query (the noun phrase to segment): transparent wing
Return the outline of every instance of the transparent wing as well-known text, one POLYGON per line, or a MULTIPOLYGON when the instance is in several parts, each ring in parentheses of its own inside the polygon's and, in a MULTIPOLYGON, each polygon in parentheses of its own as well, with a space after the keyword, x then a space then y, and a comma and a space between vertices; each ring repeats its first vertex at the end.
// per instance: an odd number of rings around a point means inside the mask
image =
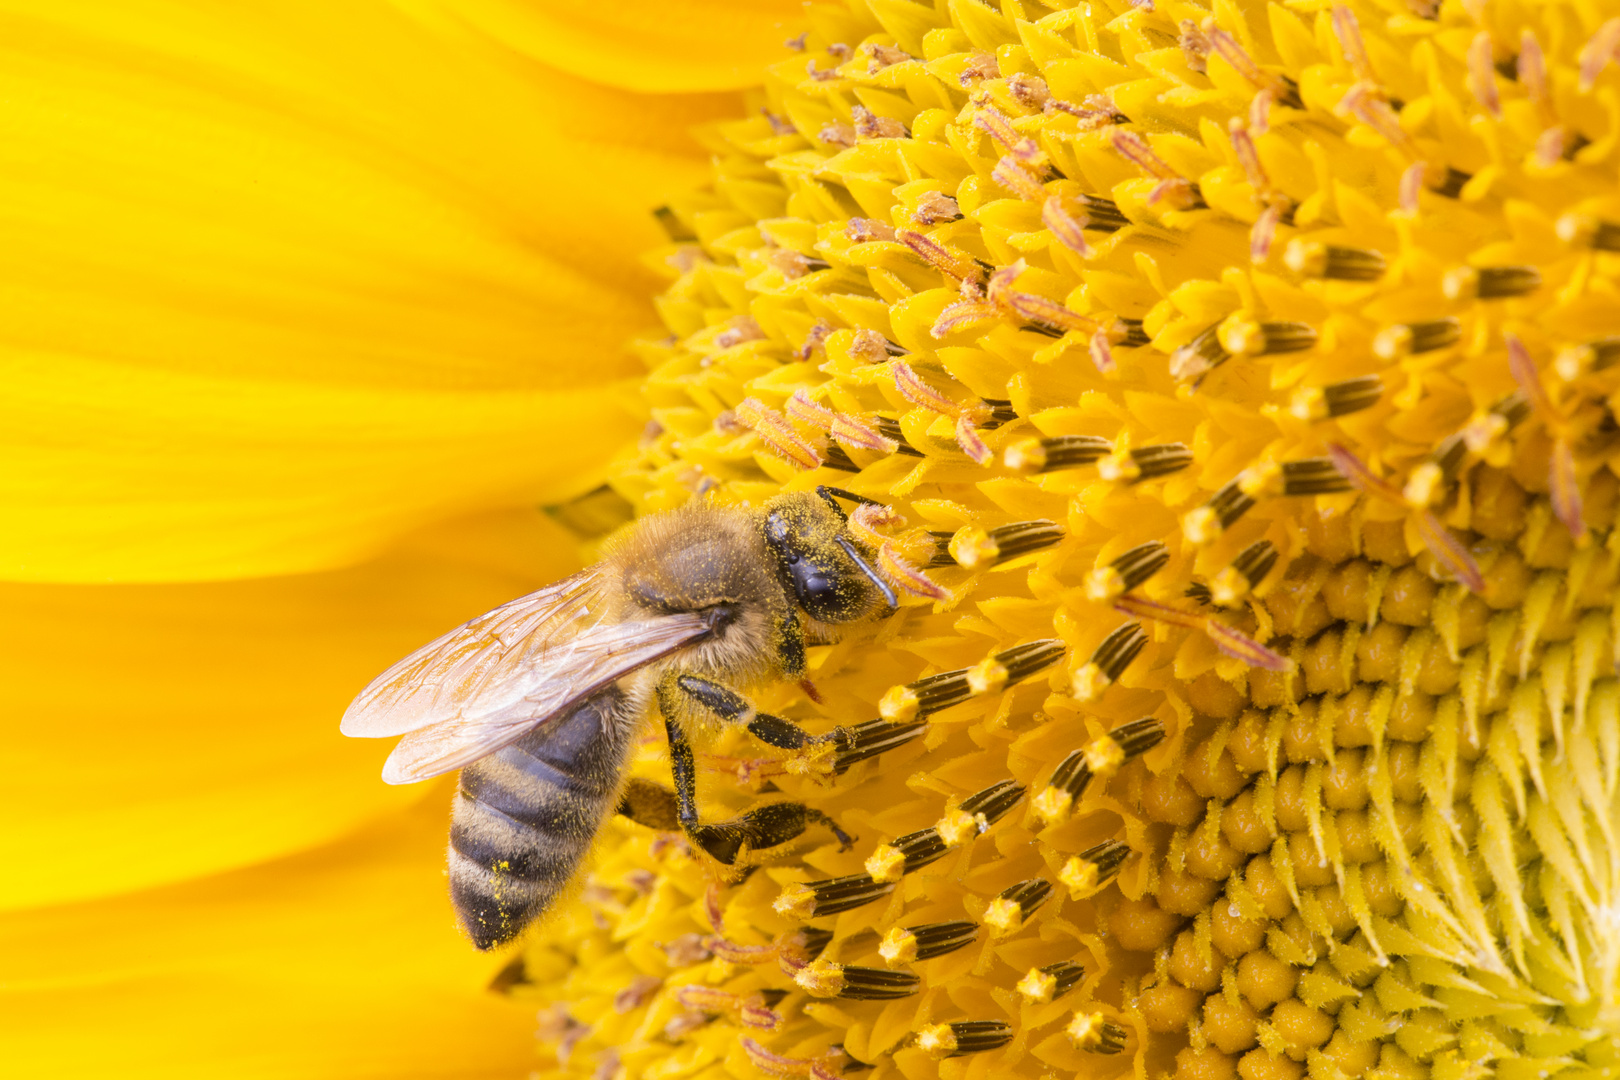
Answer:
POLYGON ((682 613, 641 621, 595 626, 545 651, 537 670, 526 680, 523 695, 480 710, 478 714, 450 717, 406 733, 386 763, 382 775, 386 782, 395 784, 415 782, 459 768, 509 744, 550 717, 583 700, 639 668, 664 657, 710 631, 709 622, 701 616, 682 613))
POLYGON ((599 579, 588 569, 538 591, 516 599, 475 618, 398 661, 370 683, 346 710, 339 730, 352 737, 388 737, 451 719, 475 717, 523 695, 529 671, 544 667, 544 657, 593 624, 600 615, 599 579))

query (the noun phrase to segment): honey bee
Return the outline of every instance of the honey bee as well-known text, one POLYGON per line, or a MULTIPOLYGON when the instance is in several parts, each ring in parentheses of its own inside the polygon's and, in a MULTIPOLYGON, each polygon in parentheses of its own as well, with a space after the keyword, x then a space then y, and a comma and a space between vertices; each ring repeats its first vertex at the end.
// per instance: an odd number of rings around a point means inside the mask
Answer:
POLYGON ((741 724, 770 746, 794 751, 850 737, 844 727, 816 737, 786 719, 757 712, 733 686, 804 677, 806 641, 833 640, 839 626, 895 610, 896 599, 836 500, 870 501, 831 487, 777 497, 756 510, 700 506, 643 518, 591 568, 481 615, 394 664, 361 692, 344 714, 341 731, 356 737, 404 736, 384 765, 384 781, 413 783, 460 768, 448 853, 452 901, 475 946, 486 950, 511 941, 563 894, 604 820, 615 809, 650 824, 679 829, 721 863, 733 863, 744 849, 768 848, 796 838, 811 822, 828 826, 846 846, 850 841, 827 816, 795 802, 769 803, 726 822, 702 822, 697 809, 694 757, 687 729, 708 717, 741 724), (667 727, 674 795, 655 785, 627 785, 626 770, 640 722, 655 701, 667 727))

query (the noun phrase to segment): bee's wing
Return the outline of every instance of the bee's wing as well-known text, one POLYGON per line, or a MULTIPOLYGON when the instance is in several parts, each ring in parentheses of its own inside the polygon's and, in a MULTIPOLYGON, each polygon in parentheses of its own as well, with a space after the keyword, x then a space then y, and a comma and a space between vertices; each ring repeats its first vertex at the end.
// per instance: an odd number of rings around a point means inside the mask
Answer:
POLYGON ((339 729, 353 737, 389 737, 447 720, 480 715, 513 698, 515 688, 506 685, 544 662, 545 656, 594 623, 600 612, 599 580, 593 570, 586 570, 538 591, 516 599, 475 618, 401 659, 372 681, 347 708, 339 729))
POLYGON ((382 775, 386 783, 413 783, 463 766, 508 745, 545 720, 592 695, 618 679, 710 632, 709 622, 700 615, 680 613, 639 621, 594 626, 544 652, 537 666, 520 679, 504 681, 503 685, 522 687, 522 694, 486 704, 477 714, 453 716, 406 733, 386 763, 382 775))

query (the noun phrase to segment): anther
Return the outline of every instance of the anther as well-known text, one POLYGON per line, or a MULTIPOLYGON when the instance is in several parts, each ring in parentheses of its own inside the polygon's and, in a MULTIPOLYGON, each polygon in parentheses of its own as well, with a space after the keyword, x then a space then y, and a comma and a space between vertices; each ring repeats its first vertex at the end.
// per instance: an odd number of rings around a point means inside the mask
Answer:
POLYGON ((1295 352, 1312 348, 1317 343, 1318 337, 1316 330, 1308 324, 1289 321, 1258 321, 1245 314, 1236 313, 1219 324, 1217 334, 1221 347, 1231 355, 1256 356, 1295 352))
POLYGON ((1233 563, 1218 573, 1210 582, 1209 591, 1211 601, 1222 606, 1231 607, 1241 602, 1266 576, 1278 561, 1278 551, 1269 540, 1261 540, 1244 549, 1233 563))
POLYGON ((1441 284, 1443 293, 1450 300, 1495 299, 1525 295, 1539 288, 1542 282, 1540 271, 1530 266, 1514 266, 1478 268, 1463 266, 1454 268, 1443 275, 1441 284))
POLYGON ((920 977, 911 973, 869 967, 845 966, 821 959, 804 966, 793 974, 794 982, 813 997, 853 1000, 892 1000, 916 994, 920 987, 920 977))
POLYGON ((1025 788, 1011 780, 1004 780, 968 797, 933 826, 899 837, 875 850, 865 863, 869 876, 874 880, 887 884, 928 865, 987 830, 1008 813, 1024 795, 1025 788))
MULTIPOLYGON (((828 145, 843 148, 853 147, 857 141, 855 129, 850 125, 834 122, 826 124, 818 131, 816 136, 819 141, 828 145)), ((814 71, 814 62, 810 66, 814 71)), ((835 73, 830 77, 836 77, 835 73)))
POLYGON ((1095 602, 1106 602, 1135 588, 1147 580, 1170 562, 1169 546, 1160 541, 1150 541, 1125 552, 1106 566, 1094 568, 1085 578, 1084 587, 1087 598, 1095 602))
MULTIPOLYGON (((907 685, 891 688, 880 701, 880 713, 884 719, 894 722, 909 721, 965 702, 976 695, 969 678, 973 668, 966 668, 929 676, 907 685)), ((995 654, 991 659, 1007 671, 1006 685, 1017 683, 1052 665, 1065 653, 1066 647, 1060 639, 1040 639, 995 654)))
POLYGON ((879 955, 891 966, 927 960, 953 952, 972 943, 977 938, 978 928, 975 923, 967 921, 952 921, 901 928, 893 928, 885 936, 879 947, 879 955))
POLYGON ((1006 79, 1006 87, 1010 96, 1022 106, 1029 109, 1043 109, 1051 97, 1049 88, 1044 79, 1016 71, 1006 79))
POLYGON ((900 121, 890 117, 880 117, 863 107, 855 106, 852 110, 853 127, 859 139, 908 138, 910 133, 900 121))
POLYGON ((1376 281, 1384 275, 1388 264, 1383 255, 1376 250, 1334 245, 1303 239, 1296 239, 1289 242, 1284 252, 1284 263, 1291 270, 1307 277, 1355 281, 1376 281))
POLYGON ((1177 43, 1189 70, 1201 74, 1206 73, 1208 55, 1211 50, 1210 42, 1193 19, 1182 19, 1178 25, 1179 34, 1177 43))
POLYGON ((1078 1011, 1066 1028, 1066 1033, 1077 1048, 1088 1052, 1113 1055, 1123 1051, 1128 1034, 1123 1028, 1110 1021, 1100 1012, 1086 1013, 1078 1011))
POLYGON ((1465 82, 1477 102, 1494 118, 1500 118, 1502 114, 1501 102, 1496 83, 1496 71, 1494 65, 1494 49, 1490 33, 1481 30, 1475 35, 1466 53, 1467 73, 1465 82))
POLYGON ((897 419, 883 416, 873 417, 873 424, 881 436, 895 443, 897 447, 896 452, 902 456, 923 457, 922 452, 914 448, 906 441, 900 424, 897 419))
POLYGON ((941 1059, 994 1050, 1011 1043, 1013 1036, 1012 1028, 1004 1021, 990 1020, 986 1021, 964 1021, 926 1026, 916 1033, 914 1039, 915 1045, 936 1059, 941 1059))
POLYGON ((699 984, 687 984, 676 989, 673 996, 684 1008, 714 1014, 730 1014, 743 1026, 772 1032, 780 1026, 782 1017, 765 1004, 761 995, 755 994, 744 997, 715 987, 699 984))
POLYGON ((874 42, 867 42, 861 46, 861 51, 871 58, 868 68, 868 73, 874 73, 887 67, 914 59, 911 55, 897 47, 874 42))
POLYGON ((1075 671, 1071 679, 1071 695, 1083 702, 1093 701, 1110 685, 1114 683, 1147 644, 1148 636, 1138 622, 1127 622, 1106 636, 1086 663, 1075 671))
POLYGON ((1241 475, 1217 491, 1204 505, 1188 512, 1182 520, 1183 534, 1189 542, 1200 545, 1212 542, 1254 506, 1255 501, 1244 489, 1241 475))
POLYGON ((969 88, 982 81, 1000 77, 999 67, 996 58, 993 54, 980 52, 971 57, 958 79, 962 87, 969 88))
POLYGON ((1578 345, 1567 346, 1558 353, 1553 362, 1554 369, 1561 379, 1569 383, 1583 376, 1605 370, 1620 360, 1620 337, 1610 337, 1578 345))
POLYGON ((878 241, 896 241, 897 237, 893 227, 883 222, 872 219, 856 217, 849 220, 846 224, 844 230, 845 237, 855 243, 862 243, 878 241))
POLYGON ((832 1047, 829 1053, 817 1058, 795 1058, 777 1054, 746 1035, 737 1038, 737 1043, 757 1070, 767 1076, 785 1078, 806 1078, 810 1080, 835 1080, 842 1075, 842 1069, 850 1066, 850 1060, 840 1047, 832 1047))
POLYGON ((1556 221, 1556 230, 1559 238, 1568 245, 1606 251, 1620 251, 1620 226, 1583 213, 1567 213, 1556 221))
POLYGON ((1313 421, 1347 415, 1369 408, 1380 399, 1384 388, 1382 379, 1375 374, 1317 387, 1302 387, 1294 392, 1290 405, 1290 412, 1300 420, 1313 421))
POLYGON ((1072 435, 1047 438, 1027 438, 1011 444, 1004 453, 1004 464, 1015 471, 1027 474, 1037 474, 1090 465, 1112 452, 1112 443, 1100 436, 1072 435))
POLYGON ((1201 28, 1212 49, 1235 70, 1257 89, 1270 91, 1279 103, 1292 108, 1303 108, 1303 102, 1299 96, 1297 84, 1285 76, 1277 76, 1260 68, 1242 47, 1234 36, 1215 25, 1212 17, 1202 20, 1201 28))
POLYGON ((1113 731, 1072 752, 1057 766, 1047 784, 1032 800, 1032 807, 1037 817, 1046 825, 1056 824, 1068 818, 1095 777, 1107 781, 1123 764, 1158 745, 1166 735, 1162 723, 1153 717, 1118 725, 1113 731))
POLYGON ((790 418, 828 432, 835 440, 846 445, 884 453, 894 453, 898 445, 854 418, 829 409, 812 401, 806 391, 801 387, 793 393, 785 404, 784 411, 790 418))
POLYGON ((1061 197, 1053 196, 1045 199, 1042 205, 1041 221, 1059 242, 1082 258, 1090 258, 1094 253, 1084 236, 1083 229, 1088 220, 1083 213, 1077 218, 1065 210, 1061 197))
MULTIPOLYGON (((1284 497, 1338 493, 1350 490, 1350 484, 1340 473, 1332 460, 1328 458, 1313 458, 1281 463, 1280 476, 1275 491, 1284 497)), ((1258 493, 1250 490, 1251 495, 1258 493)))
POLYGON ((1195 384, 1216 367, 1226 361, 1230 355, 1222 342, 1220 333, 1221 323, 1207 328, 1187 343, 1179 347, 1170 355, 1169 368, 1171 376, 1179 382, 1190 382, 1195 384))
POLYGON ((1095 94, 1087 96, 1081 105, 1054 98, 1045 103, 1043 110, 1048 115, 1061 112, 1075 117, 1079 121, 1078 128, 1083 131, 1090 131, 1113 125, 1129 123, 1130 119, 1118 110, 1108 95, 1095 94))
POLYGON ((1036 878, 1015 884, 1002 892, 987 907, 982 917, 985 925, 989 927, 994 938, 1004 937, 1018 930, 1048 899, 1052 891, 1052 884, 1044 879, 1036 878))
POLYGON ((1071 899, 1081 899, 1094 895, 1112 881, 1131 852, 1129 845, 1119 840, 1109 840, 1093 846, 1070 858, 1059 872, 1059 882, 1069 889, 1071 899))
POLYGON ((1035 520, 1001 526, 988 531, 975 526, 963 527, 951 536, 947 549, 951 560, 957 565, 970 569, 980 569, 995 566, 1022 555, 1049 547, 1061 541, 1065 534, 1064 528, 1048 520, 1035 520))
POLYGON ((913 220, 924 226, 929 226, 961 220, 963 216, 956 198, 934 191, 924 193, 918 200, 916 206, 911 213, 913 220))
POLYGON ((1193 460, 1192 451, 1181 442, 1146 446, 1122 454, 1117 451, 1098 461, 1098 476, 1110 481, 1132 484, 1174 473, 1191 465, 1193 460))
MULTIPOLYGON (((1471 553, 1429 509, 1417 509, 1416 520, 1419 534, 1430 551, 1460 582, 1477 594, 1484 593, 1485 581, 1471 553)), ((1402 490, 1378 476, 1354 453, 1342 445, 1332 444, 1329 448, 1330 456, 1338 470, 1361 492, 1402 507, 1411 506, 1402 490)))
POLYGON ((773 903, 774 910, 783 916, 800 919, 831 915, 854 909, 883 898, 893 891, 893 882, 876 882, 866 873, 837 878, 789 884, 773 903))
POLYGON ((874 720, 847 728, 842 728, 834 733, 837 749, 832 764, 834 774, 843 774, 853 765, 909 743, 927 730, 927 724, 923 721, 904 723, 886 723, 880 720, 874 720))
POLYGON ((1372 347, 1375 355, 1386 361, 1396 361, 1408 355, 1421 353, 1453 345, 1461 339, 1461 328, 1459 320, 1449 317, 1408 324, 1396 324, 1381 329, 1374 337, 1372 347))
POLYGON ((1587 41, 1578 54, 1579 72, 1579 88, 1582 94, 1590 92, 1602 70, 1620 54, 1620 16, 1605 21, 1587 41))
POLYGON ((1062 961, 1057 963, 1030 969, 1017 985, 1016 990, 1028 1004, 1044 1004, 1063 996, 1083 979, 1085 969, 1074 961, 1062 961))
POLYGON ((1106 232, 1114 232, 1131 224, 1130 220, 1124 216, 1116 203, 1109 199, 1098 196, 1081 194, 1072 197, 1073 201, 1077 202, 1087 217, 1086 227, 1106 232))

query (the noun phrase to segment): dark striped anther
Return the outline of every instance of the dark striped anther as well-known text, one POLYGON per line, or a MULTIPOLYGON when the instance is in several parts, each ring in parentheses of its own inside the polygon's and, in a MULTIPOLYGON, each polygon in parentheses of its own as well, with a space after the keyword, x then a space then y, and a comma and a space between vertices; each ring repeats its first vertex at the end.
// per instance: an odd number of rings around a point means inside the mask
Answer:
POLYGON ((1087 598, 1095 602, 1104 603, 1110 601, 1142 584, 1170 562, 1170 549, 1162 541, 1150 541, 1125 552, 1105 566, 1095 568, 1087 574, 1083 584, 1087 598))
POLYGON ((1015 884, 1002 892, 987 907, 981 919, 997 939, 1017 931, 1049 898, 1053 887, 1048 880, 1036 878, 1015 884))
POLYGON ((994 1050, 1006 1045, 1012 1040, 1013 1030, 1005 1021, 991 1020, 987 1021, 967 1021, 930 1025, 918 1031, 914 1037, 914 1044, 937 1059, 941 1059, 994 1050))
POLYGON ((1033 1004, 1043 1004, 1057 999, 1079 984, 1084 976, 1084 968, 1074 961, 1062 961, 1039 968, 1032 968, 1017 985, 1016 989, 1026 1002, 1033 1004))
POLYGON ((1128 845, 1118 840, 1108 840, 1071 857, 1058 874, 1059 882, 1070 889, 1070 899, 1081 899, 1095 894, 1112 880, 1131 851, 1128 845))
POLYGON ((1022 644, 993 655, 974 667, 935 674, 905 685, 891 688, 879 702, 880 716, 891 722, 905 722, 958 705, 977 695, 994 692, 1021 681, 1052 665, 1064 654, 1066 647, 1060 639, 1043 639, 1022 644))
POLYGON ((892 966, 930 959, 953 952, 972 943, 978 935, 978 926, 972 922, 959 920, 892 929, 888 932, 879 947, 879 952, 886 963, 892 966))
POLYGON ((1087 662, 1075 671, 1071 679, 1071 695, 1083 702, 1092 701, 1114 682, 1140 653, 1147 642, 1147 635, 1139 623, 1133 621, 1121 625, 1104 638, 1087 662))
POLYGON ((1070 435, 1045 438, 1027 438, 1012 443, 1004 453, 1004 464, 1010 469, 1027 475, 1038 474, 1090 465, 1112 452, 1113 444, 1103 437, 1084 435, 1070 435))
POLYGON ((1149 717, 1119 725, 1107 734, 1070 753, 1055 769, 1045 788, 1032 801, 1032 807, 1037 817, 1048 825, 1066 820, 1094 778, 1107 779, 1126 762, 1158 745, 1165 736, 1164 726, 1157 719, 1149 717))
POLYGON ((857 874, 832 879, 788 884, 773 904, 775 912, 788 917, 802 919, 836 914, 862 906, 888 896, 893 890, 893 882, 876 882, 867 874, 857 874))

